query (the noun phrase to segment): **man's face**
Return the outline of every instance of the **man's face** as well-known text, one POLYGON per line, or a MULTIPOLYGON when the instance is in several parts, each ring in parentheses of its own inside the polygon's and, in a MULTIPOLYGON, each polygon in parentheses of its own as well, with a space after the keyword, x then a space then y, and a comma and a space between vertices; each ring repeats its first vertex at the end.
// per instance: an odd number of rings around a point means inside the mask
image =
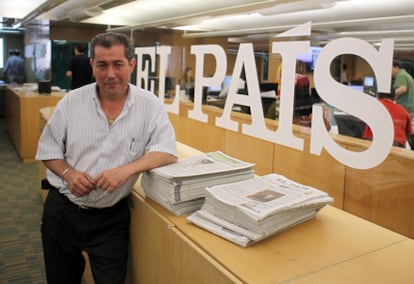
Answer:
POLYGON ((125 94, 131 74, 135 66, 135 59, 128 61, 124 54, 125 50, 123 45, 115 45, 110 48, 106 48, 102 46, 95 46, 94 53, 94 57, 91 61, 93 71, 100 93, 105 96, 117 96, 125 94))
POLYGON ((393 65, 392 70, 392 77, 395 77, 398 73, 400 69, 398 67, 394 67, 393 65))

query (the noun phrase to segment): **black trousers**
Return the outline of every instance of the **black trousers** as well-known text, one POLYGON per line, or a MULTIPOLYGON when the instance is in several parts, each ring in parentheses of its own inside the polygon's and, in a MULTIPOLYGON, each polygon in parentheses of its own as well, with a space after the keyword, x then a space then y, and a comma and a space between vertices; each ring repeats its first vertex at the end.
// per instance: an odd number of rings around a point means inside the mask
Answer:
POLYGON ((45 202, 41 228, 47 280, 49 284, 72 284, 81 283, 85 262, 81 251, 86 251, 89 257, 92 273, 96 284, 124 284, 126 275, 128 251, 130 214, 127 201, 123 200, 111 208, 99 209, 81 209, 66 198, 55 189, 51 189, 45 202))

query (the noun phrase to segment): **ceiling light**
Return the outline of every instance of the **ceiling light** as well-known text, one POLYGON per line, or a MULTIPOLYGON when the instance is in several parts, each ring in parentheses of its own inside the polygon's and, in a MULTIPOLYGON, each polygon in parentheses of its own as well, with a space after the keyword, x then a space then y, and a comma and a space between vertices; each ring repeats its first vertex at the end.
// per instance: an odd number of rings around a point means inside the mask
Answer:
POLYGON ((260 10, 256 11, 262 15, 267 16, 288 13, 301 12, 309 10, 324 9, 333 7, 336 3, 332 1, 326 0, 323 0, 319 1, 297 1, 290 3, 278 4, 270 8, 260 10))
POLYGON ((410 33, 408 34, 414 33, 414 29, 404 29, 400 30, 382 30, 362 31, 356 31, 338 32, 337 35, 340 36, 348 36, 367 35, 376 35, 393 34, 393 35, 397 34, 401 34, 410 33))
POLYGON ((99 7, 91 7, 89 8, 80 8, 69 12, 68 17, 70 21, 76 22, 81 21, 88 18, 97 16, 102 14, 103 13, 103 9, 99 7))

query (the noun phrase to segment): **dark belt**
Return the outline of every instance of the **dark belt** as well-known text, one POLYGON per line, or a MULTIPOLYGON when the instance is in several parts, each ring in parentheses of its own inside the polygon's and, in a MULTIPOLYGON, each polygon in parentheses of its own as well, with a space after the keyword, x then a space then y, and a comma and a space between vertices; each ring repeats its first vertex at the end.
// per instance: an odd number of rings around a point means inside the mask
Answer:
POLYGON ((59 189, 50 184, 47 180, 42 180, 42 188, 52 190, 56 192, 64 199, 66 203, 70 206, 86 213, 99 213, 103 214, 108 213, 116 213, 128 206, 127 199, 127 198, 122 199, 114 205, 109 207, 100 208, 96 208, 92 207, 78 205, 74 203, 65 195, 60 192, 59 189))

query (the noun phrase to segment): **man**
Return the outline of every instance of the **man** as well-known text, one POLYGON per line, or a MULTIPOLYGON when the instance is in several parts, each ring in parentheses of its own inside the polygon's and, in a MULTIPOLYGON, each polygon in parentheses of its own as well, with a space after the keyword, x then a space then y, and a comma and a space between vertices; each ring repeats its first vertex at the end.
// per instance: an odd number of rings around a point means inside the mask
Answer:
POLYGON ((18 50, 10 50, 9 53, 9 57, 6 63, 3 71, 8 80, 9 83, 19 84, 23 84, 24 82, 25 70, 25 65, 24 60, 20 55, 20 51, 18 50))
POLYGON ((163 105, 156 96, 129 83, 129 79, 136 63, 133 52, 133 47, 125 35, 117 33, 98 34, 91 42, 92 53, 91 64, 97 84, 90 84, 70 92, 58 103, 40 138, 36 158, 43 161, 47 168, 47 178, 52 187, 45 202, 41 230, 48 283, 80 283, 85 264, 81 251, 88 252, 95 283, 124 283, 127 263, 129 226, 129 210, 126 200, 140 173, 153 168, 176 162, 177 153, 175 135, 163 105))
MULTIPOLYGON (((407 110, 411 117, 412 121, 412 125, 414 126, 414 81, 410 74, 406 70, 402 68, 401 63, 397 60, 393 60, 392 74, 394 81, 393 86, 395 90, 396 102, 403 106, 407 110)), ((411 141, 414 141, 414 135, 411 135, 411 141)), ((414 145, 411 143, 411 149, 414 149, 414 145)))
MULTIPOLYGON (((390 93, 378 93, 378 98, 381 103, 386 107, 392 118, 394 126, 394 146, 402 147, 405 148, 407 140, 411 146, 411 141, 410 137, 412 134, 413 130, 411 122, 411 118, 405 108, 395 102, 395 92, 393 88, 390 93)), ((368 139, 372 139, 373 135, 371 129, 366 125, 362 138, 368 139)))
POLYGON ((93 81, 92 72, 90 61, 88 57, 85 53, 85 48, 81 45, 77 45, 74 49, 75 56, 71 58, 66 74, 67 77, 72 79, 71 86, 72 90, 83 86, 92 82, 93 81))

